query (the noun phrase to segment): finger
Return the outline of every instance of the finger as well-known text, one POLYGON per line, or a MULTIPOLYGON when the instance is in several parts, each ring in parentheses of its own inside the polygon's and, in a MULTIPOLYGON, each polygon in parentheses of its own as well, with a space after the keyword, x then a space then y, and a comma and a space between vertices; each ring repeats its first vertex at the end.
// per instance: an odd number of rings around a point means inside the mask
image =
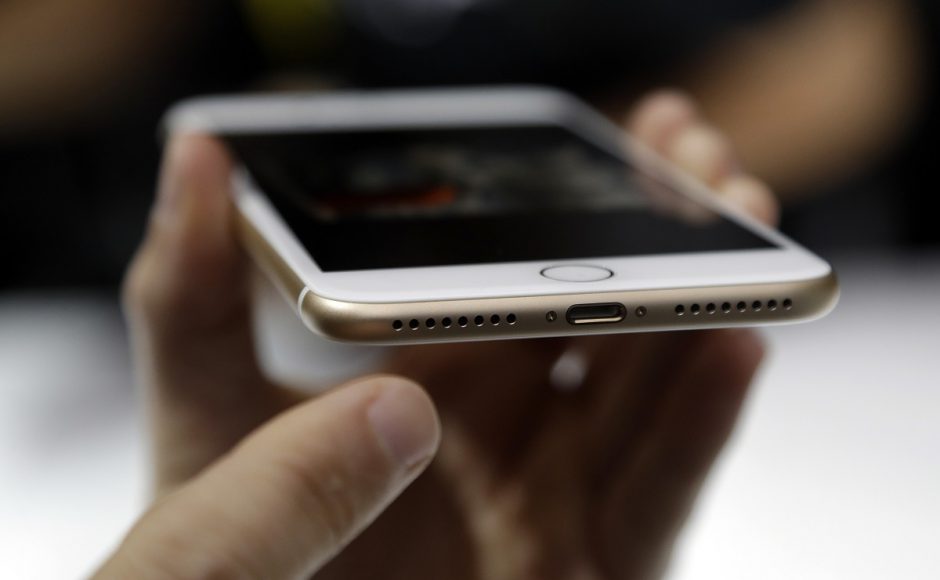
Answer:
MULTIPOLYGON (((778 218, 778 202, 768 187, 760 181, 741 172, 736 155, 728 140, 717 130, 703 121, 692 100, 684 94, 673 91, 661 91, 651 95, 638 104, 628 124, 629 129, 634 136, 701 181, 714 188, 723 196, 761 221, 774 226, 778 218)), ((669 208, 675 211, 681 211, 691 218, 697 217, 694 208, 680 206, 669 208)))
POLYGON ((522 518, 535 536, 540 549, 536 567, 530 576, 544 578, 572 578, 585 560, 585 539, 594 533, 585 517, 597 501, 595 494, 606 489, 612 473, 610 463, 615 451, 625 451, 624 440, 632 441, 648 422, 646 415, 664 395, 656 379, 676 366, 655 356, 667 350, 681 356, 681 339, 689 333, 654 333, 613 336, 581 337, 572 341, 570 348, 579 354, 589 366, 583 384, 577 391, 556 397, 543 415, 538 437, 521 458, 527 493, 522 509, 522 518), (566 458, 564 469, 559 472, 559 458, 566 458))
POLYGON ((400 378, 381 376, 355 382, 289 411, 258 431, 199 477, 166 498, 145 515, 98 574, 98 578, 249 578, 290 579, 312 574, 365 528, 426 466, 439 443, 440 427, 431 401, 417 385, 400 378))
POLYGON ((719 186, 718 190, 722 197, 745 211, 760 221, 770 226, 776 226, 779 219, 779 204, 769 187, 765 183, 750 176, 738 174, 730 176, 719 186))
POLYGON ((663 386, 671 380, 694 339, 695 333, 682 332, 678 333, 653 333, 611 338, 593 359, 592 368, 585 390, 592 396, 586 411, 584 455, 588 468, 588 476, 592 484, 609 481, 617 469, 619 458, 632 456, 634 449, 642 440, 642 433, 648 429, 653 418, 652 410, 656 409, 667 394, 663 386))
POLYGON ((568 341, 564 339, 501 341, 420 346, 399 350, 385 369, 402 374, 424 385, 434 399, 446 421, 458 426, 481 452, 491 458, 494 468, 513 467, 520 451, 526 444, 542 414, 542 408, 555 396, 548 384, 548 376, 552 366, 568 341))
POLYGON ((665 146, 665 156, 682 169, 707 185, 714 187, 736 171, 736 160, 729 142, 718 130, 699 121, 682 127, 665 146))
POLYGON ((731 146, 721 133, 703 121, 691 98, 679 92, 666 90, 654 93, 640 102, 628 122, 629 129, 635 137, 698 179, 709 185, 714 185, 735 171, 735 160, 731 146))
MULTIPOLYGON (((602 557, 617 577, 642 577, 656 571, 631 569, 635 562, 655 560, 642 553, 656 546, 669 547, 681 527, 705 477, 732 430, 749 385, 763 355, 763 346, 756 334, 748 330, 722 330, 697 333, 696 344, 685 355, 687 361, 669 384, 662 386, 668 393, 647 431, 641 448, 633 451, 634 461, 624 461, 620 472, 612 481, 605 507, 601 529, 607 532, 601 540, 605 548, 602 557)), ((659 562, 664 562, 669 553, 664 552, 659 562)))
POLYGON ((185 480, 239 440, 243 435, 285 406, 262 378, 255 356, 249 312, 249 266, 237 243, 233 227, 234 211, 229 194, 230 161, 221 144, 211 138, 191 135, 174 137, 165 154, 157 200, 145 240, 125 279, 124 295, 135 359, 152 417, 156 448, 157 484, 164 487, 185 480))
POLYGON ((678 133, 695 122, 699 114, 693 101, 686 95, 677 91, 663 90, 651 94, 639 102, 634 109, 627 122, 628 131, 647 146, 664 155, 668 147, 678 133))

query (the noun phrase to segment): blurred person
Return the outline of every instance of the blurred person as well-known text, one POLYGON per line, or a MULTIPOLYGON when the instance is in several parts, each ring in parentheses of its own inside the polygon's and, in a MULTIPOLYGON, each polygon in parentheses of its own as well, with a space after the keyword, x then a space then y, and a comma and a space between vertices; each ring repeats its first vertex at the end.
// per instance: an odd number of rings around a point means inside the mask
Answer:
MULTIPOLYGON (((323 571, 324 576, 649 578, 660 573, 697 490, 731 428, 762 351, 749 332, 706 332, 577 340, 593 363, 581 391, 564 396, 550 389, 545 376, 568 342, 538 341, 400 349, 387 361, 386 376, 357 381, 310 402, 260 376, 251 343, 246 290, 220 305, 212 287, 246 287, 247 265, 223 217, 231 212, 223 183, 227 158, 214 141, 174 141, 167 154, 158 205, 127 285, 138 367, 153 417, 158 500, 99 574, 103 577, 295 576, 323 566, 429 463, 439 435, 434 408, 412 381, 427 389, 444 421, 439 459, 358 539, 323 571), (405 442, 381 438, 381 422, 405 442), (513 360, 512 368, 490 369, 498 360, 513 360)), ((0 134, 5 140, 94 133, 193 90, 244 90, 273 70, 301 71, 303 85, 318 70, 316 83, 370 86, 540 81, 573 89, 619 118, 638 95, 665 81, 688 90, 698 105, 674 94, 658 95, 641 104, 630 127, 638 137, 768 222, 775 220, 776 206, 763 183, 740 172, 746 166, 789 199, 825 186, 865 167, 902 134, 918 104, 923 42, 913 2, 878 0, 670 2, 404 2, 215 2, 175 5, 146 0, 131 4, 108 0, 48 0, 5 3, 0 12, 0 134), (236 23, 220 33, 218 21, 236 23)))

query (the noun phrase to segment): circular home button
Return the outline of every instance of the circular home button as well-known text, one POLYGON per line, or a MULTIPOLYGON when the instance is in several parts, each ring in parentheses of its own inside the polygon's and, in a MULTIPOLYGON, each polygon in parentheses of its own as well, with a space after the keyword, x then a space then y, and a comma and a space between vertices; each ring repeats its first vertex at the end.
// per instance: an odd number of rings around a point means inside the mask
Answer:
POLYGON ((552 280, 568 282, 591 282, 603 280, 613 276, 613 271, 602 267, 589 265, 566 265, 545 268, 541 271, 541 275, 552 280))

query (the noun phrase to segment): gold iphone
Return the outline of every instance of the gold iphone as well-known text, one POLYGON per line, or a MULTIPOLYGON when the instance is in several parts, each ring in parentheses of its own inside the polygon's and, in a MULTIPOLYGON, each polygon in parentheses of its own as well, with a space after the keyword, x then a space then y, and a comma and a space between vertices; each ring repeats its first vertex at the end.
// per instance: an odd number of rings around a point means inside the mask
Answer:
POLYGON ((553 89, 524 87, 331 93, 324 95, 241 96, 198 99, 178 105, 168 116, 169 130, 212 133, 227 144, 237 164, 230 179, 245 245, 278 286, 309 329, 335 340, 379 344, 419 343, 759 325, 804 321, 821 316, 832 308, 839 292, 833 270, 826 262, 774 230, 756 222, 635 141, 580 100, 553 89))

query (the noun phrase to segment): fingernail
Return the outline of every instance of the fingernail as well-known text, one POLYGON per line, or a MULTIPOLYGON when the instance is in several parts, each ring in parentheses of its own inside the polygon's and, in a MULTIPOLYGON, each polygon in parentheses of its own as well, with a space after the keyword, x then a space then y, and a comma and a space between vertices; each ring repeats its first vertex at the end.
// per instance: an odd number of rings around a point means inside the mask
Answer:
POLYGON ((371 404, 367 412, 371 426, 391 459, 406 469, 421 463, 433 454, 437 447, 439 438, 439 428, 435 412, 428 398, 421 389, 412 383, 402 381, 386 385, 379 396, 371 404))

